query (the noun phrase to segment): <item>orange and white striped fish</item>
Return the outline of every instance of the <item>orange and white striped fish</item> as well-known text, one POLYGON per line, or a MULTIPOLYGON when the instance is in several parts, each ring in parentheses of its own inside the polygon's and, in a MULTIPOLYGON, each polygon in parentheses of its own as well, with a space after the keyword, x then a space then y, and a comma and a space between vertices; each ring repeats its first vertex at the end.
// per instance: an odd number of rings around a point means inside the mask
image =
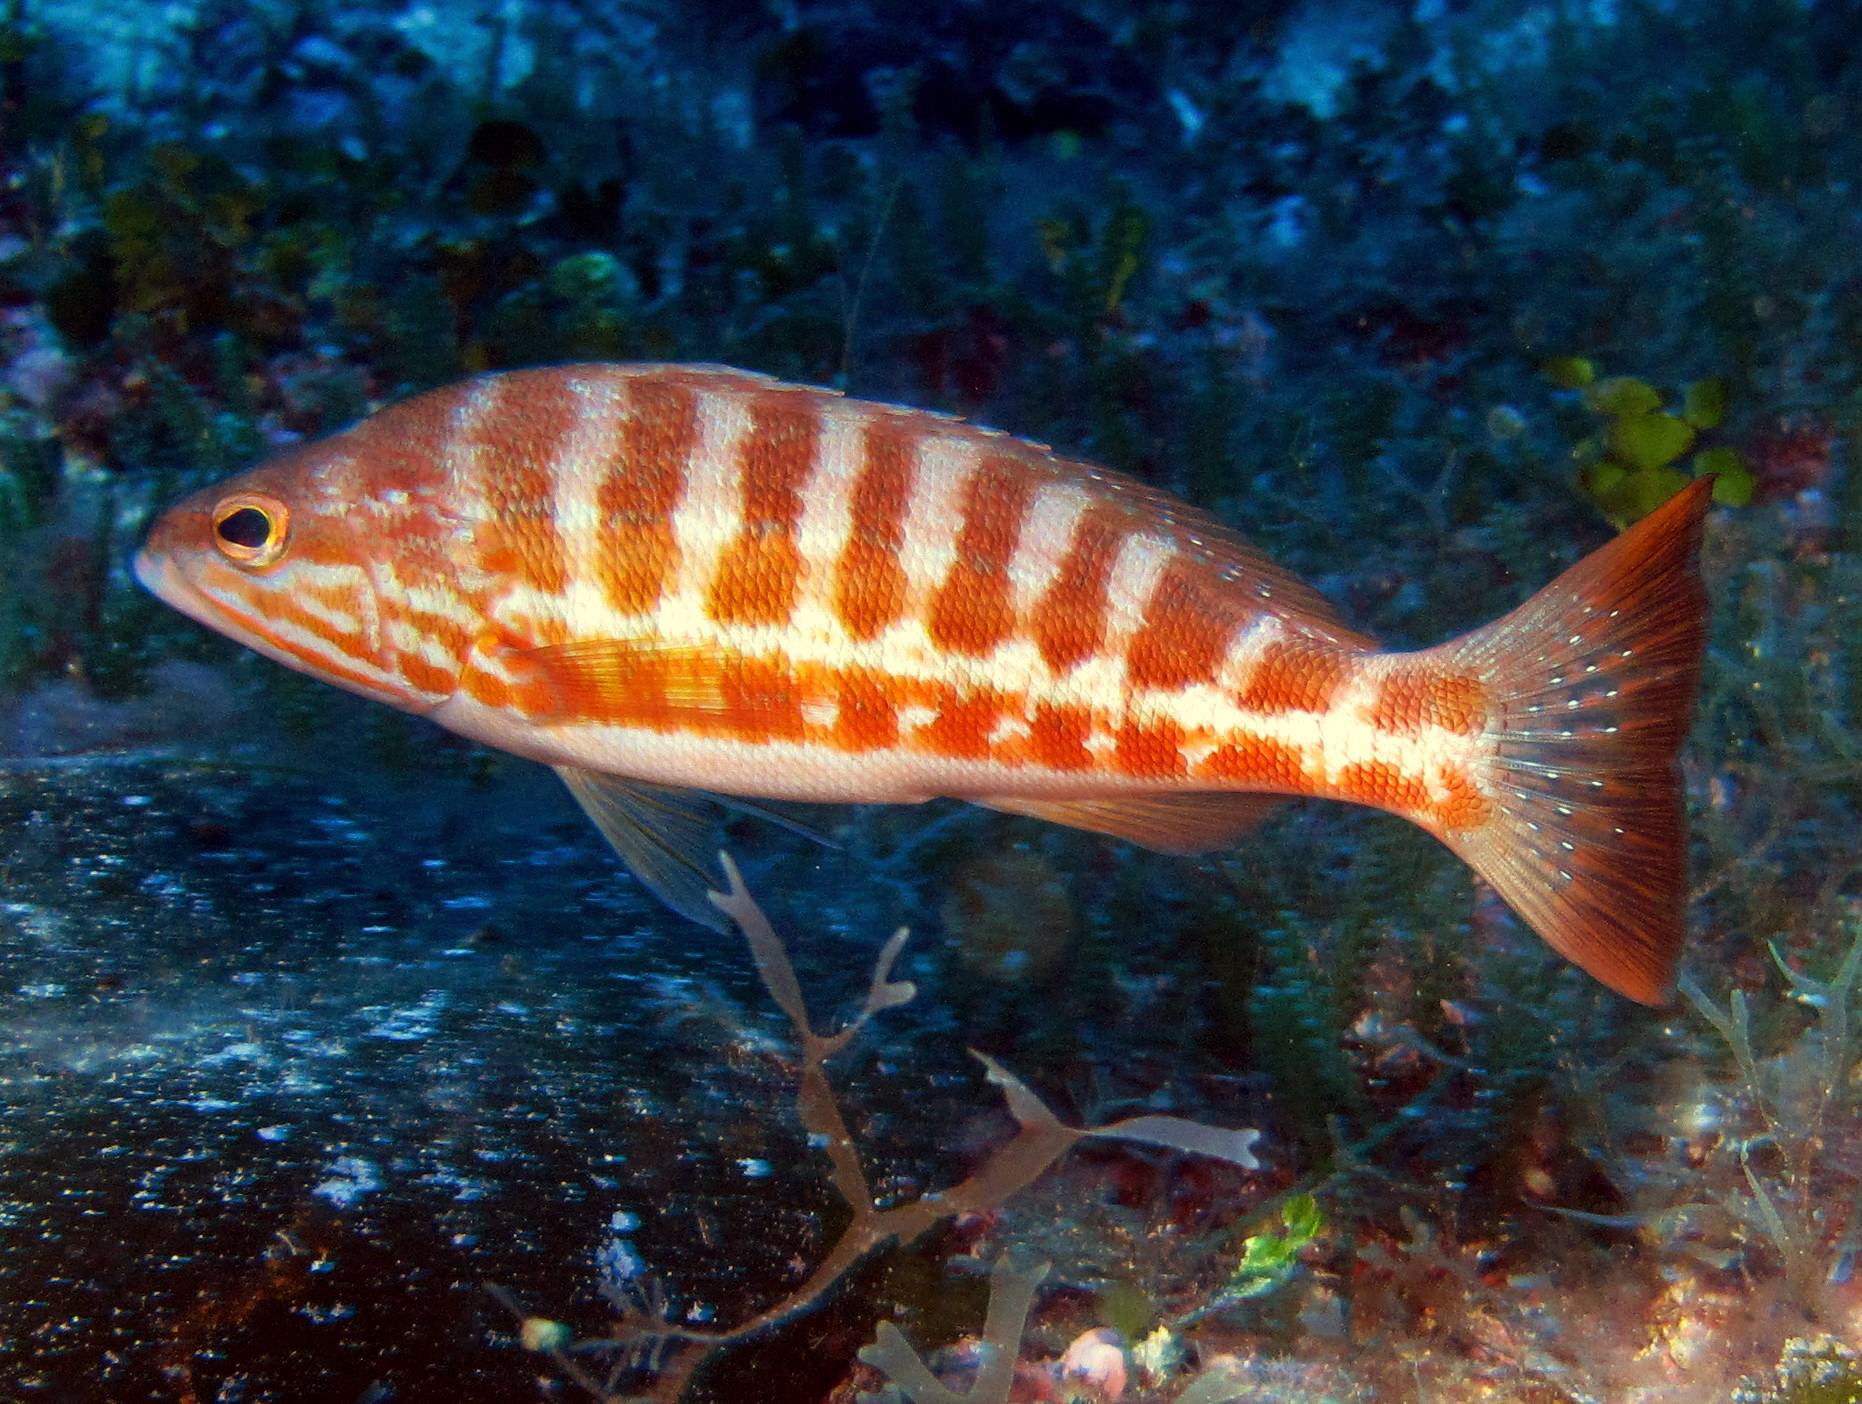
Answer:
POLYGON ((159 518, 134 566, 141 581, 169 604, 279 662, 555 768, 634 871, 675 909, 715 926, 696 790, 779 800, 912 803, 944 795, 1185 853, 1225 846, 1280 795, 1322 796, 1380 807, 1420 824, 1468 862, 1551 945, 1617 991, 1646 1003, 1664 998, 1684 932, 1683 826, 1675 756, 1687 730, 1703 649, 1705 601, 1696 556, 1710 485, 1701 480, 1492 625, 1419 653, 1388 653, 1342 624, 1329 603, 1207 517, 1134 481, 957 419, 712 366, 587 364, 486 375, 416 397, 188 498, 159 518))

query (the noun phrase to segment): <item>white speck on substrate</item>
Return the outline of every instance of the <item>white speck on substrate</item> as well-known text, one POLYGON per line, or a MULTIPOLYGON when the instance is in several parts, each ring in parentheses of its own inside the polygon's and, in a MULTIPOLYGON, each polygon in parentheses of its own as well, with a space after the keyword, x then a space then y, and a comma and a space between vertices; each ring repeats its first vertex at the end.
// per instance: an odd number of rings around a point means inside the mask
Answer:
MULTIPOLYGON (((369 1037, 406 1042, 422 1040, 434 1032, 438 1017, 447 1005, 449 995, 444 991, 429 991, 419 1003, 389 1012, 366 1032, 369 1037)), ((376 1006, 359 1012, 373 1017, 379 1016, 381 1006, 376 1006)))
POLYGON ((339 1208, 349 1208, 363 1195, 381 1188, 382 1184, 376 1167, 364 1158, 346 1155, 340 1157, 329 1167, 330 1177, 317 1185, 311 1192, 324 1198, 339 1208))
POLYGON ((647 1265, 630 1241, 624 1238, 616 1237, 610 1239, 596 1251, 597 1264, 604 1278, 613 1283, 627 1283, 647 1272, 647 1265))

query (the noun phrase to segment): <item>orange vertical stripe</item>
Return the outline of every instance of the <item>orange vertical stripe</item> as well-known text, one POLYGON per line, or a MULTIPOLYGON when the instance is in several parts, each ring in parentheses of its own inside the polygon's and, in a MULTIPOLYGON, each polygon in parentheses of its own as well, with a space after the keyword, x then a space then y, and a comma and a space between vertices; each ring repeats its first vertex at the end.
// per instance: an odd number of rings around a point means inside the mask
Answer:
POLYGON ((926 622, 927 635, 941 648, 969 656, 986 656, 1011 633, 1015 625, 1007 570, 1035 491, 1029 468, 1004 454, 984 458, 966 483, 955 559, 932 600, 926 622))
POLYGON ((1426 723, 1470 736, 1477 735, 1485 728, 1488 700, 1485 687, 1475 678, 1463 675, 1442 675, 1432 670, 1398 669, 1383 682, 1371 717, 1378 728, 1397 734, 1417 734, 1426 723))
POLYGON ((862 441, 862 463, 851 493, 851 533, 837 565, 834 587, 835 608, 844 626, 856 640, 871 640, 903 616, 908 580, 898 557, 904 538, 903 522, 908 505, 917 450, 924 434, 908 420, 891 415, 866 426, 862 441))
POLYGON ((723 708, 718 720, 719 728, 743 741, 801 740, 804 730, 802 691, 786 658, 780 656, 770 659, 737 657, 724 661, 719 670, 718 682, 723 708))
POLYGON ((1439 778, 1449 797, 1437 805, 1434 820, 1441 831, 1452 832, 1475 827, 1486 822, 1492 815, 1492 803, 1474 786, 1465 768, 1443 769, 1439 778))
POLYGON ((1267 645, 1235 700, 1239 708, 1261 714, 1274 714, 1293 711, 1320 712, 1328 709, 1349 668, 1349 658, 1326 646, 1302 640, 1280 641, 1267 645))
POLYGON ((1219 747, 1204 759, 1197 768, 1198 778, 1291 790, 1307 791, 1302 754, 1297 747, 1272 738, 1243 734, 1219 747))
POLYGON ((832 737, 833 744, 843 751, 857 753, 892 748, 899 743, 899 726, 896 705, 888 690, 886 676, 874 670, 850 667, 839 671, 835 676, 837 711, 832 737))
POLYGON ((1343 798, 1403 813, 1417 814, 1429 808, 1429 794, 1422 780, 1407 773, 1391 763, 1374 761, 1350 764, 1340 771, 1337 793, 1343 798))
POLYGON ((572 440, 580 419, 580 404, 560 370, 532 371, 510 373, 491 383, 498 387, 493 405, 470 426, 473 443, 457 446, 478 451, 467 456, 479 469, 475 492, 485 508, 486 521, 474 530, 479 566, 494 577, 521 582, 545 594, 561 594, 567 583, 566 551, 555 520, 554 488, 565 448, 572 440))
POLYGON ((1093 504, 1082 515, 1057 574, 1031 612, 1030 626, 1043 659, 1056 674, 1064 673, 1096 654, 1104 642, 1108 604, 1107 588, 1110 574, 1129 530, 1123 513, 1104 504, 1093 504))
POLYGON ((1182 751, 1183 731, 1178 724, 1168 719, 1161 719, 1148 725, 1136 722, 1126 722, 1115 733, 1115 756, 1118 767, 1128 775, 1143 779, 1179 779, 1188 777, 1187 761, 1182 751))
POLYGON ((1223 584, 1211 566, 1178 553, 1166 565, 1146 607, 1143 624, 1131 640, 1127 653, 1129 682, 1133 687, 1173 690, 1213 681, 1226 653, 1228 643, 1246 617, 1254 613, 1252 605, 1223 584))
POLYGON ((990 736, 1002 711, 1003 699, 991 689, 964 690, 948 685, 934 685, 930 690, 930 703, 938 709, 936 715, 912 734, 911 743, 914 748, 952 759, 984 759, 988 757, 990 736))
POLYGON ((1091 767, 1092 757, 1086 745, 1091 732, 1091 718, 1086 709, 1045 703, 1037 706, 1030 724, 1032 758, 1039 764, 1056 770, 1069 771, 1083 770, 1091 767))
POLYGON ((802 491, 814 470, 821 430, 821 414, 805 398, 768 392, 752 402, 750 428, 740 448, 743 518, 739 535, 725 548, 705 606, 712 619, 725 624, 780 625, 789 622, 798 592, 803 565, 795 535, 802 513, 802 491))
POLYGON ((646 613, 657 605, 676 562, 677 548, 671 516, 683 492, 690 459, 698 443, 697 394, 686 385, 660 382, 644 376, 626 381, 629 402, 610 469, 596 491, 602 538, 598 570, 603 591, 615 610, 630 614, 646 613))

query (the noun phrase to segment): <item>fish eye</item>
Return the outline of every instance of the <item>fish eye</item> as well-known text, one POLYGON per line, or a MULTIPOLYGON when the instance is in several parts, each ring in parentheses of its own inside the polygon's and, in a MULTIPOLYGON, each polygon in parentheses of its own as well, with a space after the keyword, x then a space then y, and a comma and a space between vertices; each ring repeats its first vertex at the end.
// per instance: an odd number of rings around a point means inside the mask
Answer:
POLYGON ((227 559, 244 566, 259 567, 271 564, 283 552, 289 514, 283 504, 274 499, 248 494, 238 494, 223 501, 215 508, 212 518, 214 544, 227 559))
POLYGON ((258 508, 247 506, 238 508, 218 522, 216 529, 222 539, 230 544, 249 550, 261 550, 269 540, 273 529, 271 519, 258 508))

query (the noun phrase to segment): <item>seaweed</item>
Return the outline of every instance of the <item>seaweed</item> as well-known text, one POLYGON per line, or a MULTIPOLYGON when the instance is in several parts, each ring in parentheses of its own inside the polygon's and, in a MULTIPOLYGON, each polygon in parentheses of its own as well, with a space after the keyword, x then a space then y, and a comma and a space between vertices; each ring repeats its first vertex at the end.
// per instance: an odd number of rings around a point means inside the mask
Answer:
POLYGON ((814 1309, 865 1257, 889 1243, 909 1246, 937 1225, 962 1216, 990 1213, 1041 1175, 1082 1138, 1102 1138, 1165 1147, 1255 1169, 1256 1131, 1223 1129, 1167 1115, 1142 1115, 1084 1129, 1063 1125, 1033 1091, 993 1059, 973 1051, 989 1082, 999 1089, 1017 1128, 1010 1140, 992 1150, 977 1171, 953 1186, 886 1207, 875 1193, 826 1073, 826 1062, 849 1045, 873 1017, 913 1000, 916 987, 890 973, 909 935, 902 927, 881 947, 860 1012, 832 1036, 815 1031, 787 949, 745 887, 734 861, 722 852, 718 858, 731 890, 710 897, 744 934, 762 985, 788 1020, 802 1050, 796 1108, 810 1143, 826 1150, 834 1191, 853 1216, 801 1284, 734 1327, 699 1329, 672 1321, 663 1293, 634 1284, 603 1286, 618 1315, 608 1338, 566 1342, 554 1323, 526 1314, 506 1292, 493 1290, 518 1317, 526 1344, 551 1356, 566 1377, 597 1400, 677 1400, 708 1357, 724 1348, 745 1342, 814 1309), (622 1396, 616 1389, 645 1363, 654 1379, 644 1394, 622 1396), (574 1357, 598 1351, 617 1355, 617 1364, 599 1377, 574 1357))
POLYGON ((1781 1261, 1790 1294, 1813 1318, 1819 1315, 1823 1283, 1847 1276, 1862 1233, 1856 1206, 1862 1202, 1862 1180, 1855 1181, 1847 1212, 1831 1210, 1831 1181, 1853 1178, 1831 1155, 1831 1140, 1845 1138, 1856 1099, 1849 1073, 1862 1053, 1862 1032, 1853 1026, 1850 1000, 1862 970, 1862 929, 1857 930, 1837 969, 1826 979, 1816 978, 1788 963, 1774 944, 1771 955, 1789 985, 1792 998, 1814 1012, 1816 1022, 1783 1053, 1761 1064, 1754 1046, 1750 1004, 1744 991, 1735 988, 1722 1008, 1690 977, 1682 977, 1680 990, 1732 1054, 1738 1081, 1740 1121, 1729 1126, 1724 1151, 1736 1157, 1743 1184, 1723 1189, 1719 1203, 1744 1235, 1756 1235, 1768 1242, 1781 1261))
POLYGON ((896 1326, 889 1322, 880 1323, 874 1343, 861 1349, 859 1360, 882 1371, 892 1383, 880 1392, 857 1395, 860 1404, 938 1404, 1008 1404, 1026 1321, 1037 1290, 1049 1270, 1045 1264, 1018 1265, 1005 1253, 992 1268, 987 1318, 979 1351, 980 1364, 970 1388, 961 1394, 946 1387, 933 1376, 896 1326))
MULTIPOLYGON (((1546 362, 1543 373, 1560 388, 1579 392, 1586 408, 1605 422, 1601 436, 1583 440, 1572 452, 1579 465, 1579 484, 1596 505, 1619 529, 1646 515, 1685 486, 1690 478, 1675 465, 1696 445, 1700 435, 1717 429, 1726 413, 1727 383, 1720 377, 1697 380, 1684 387, 1677 412, 1664 407, 1663 396, 1645 381, 1628 375, 1597 379, 1593 364, 1585 358, 1563 357, 1546 362)), ((1753 499, 1754 477, 1737 448, 1720 444, 1698 449, 1691 462, 1692 477, 1714 474, 1713 501, 1728 506, 1744 506, 1753 499)))

